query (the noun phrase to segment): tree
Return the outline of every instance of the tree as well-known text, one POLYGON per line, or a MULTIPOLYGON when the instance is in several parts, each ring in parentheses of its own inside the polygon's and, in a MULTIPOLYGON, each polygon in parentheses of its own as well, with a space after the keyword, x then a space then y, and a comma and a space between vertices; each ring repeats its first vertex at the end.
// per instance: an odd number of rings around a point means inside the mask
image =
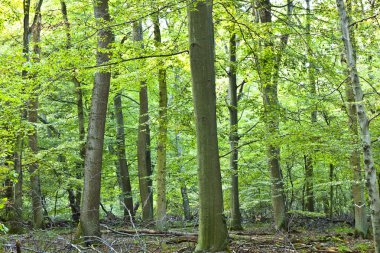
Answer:
MULTIPOLYGON (((140 109, 139 111, 138 144, 138 164, 140 196, 142 208, 142 217, 143 221, 149 221, 153 220, 153 200, 152 177, 151 179, 152 172, 150 142, 149 112, 148 105, 148 90, 147 86, 146 81, 140 81, 139 100, 140 109)), ((133 38, 135 42, 143 43, 143 34, 142 25, 141 21, 138 21, 133 24, 133 38)), ((142 49, 144 44, 141 44, 142 49)))
MULTIPOLYGON (((157 156, 157 180, 156 178, 157 186, 157 200, 156 225, 159 230, 167 230, 166 213, 166 163, 167 129, 168 122, 167 115, 167 111, 168 97, 167 92, 166 73, 166 69, 162 66, 158 71, 159 95, 159 117, 158 122, 159 126, 158 133, 157 156)), ((154 18, 154 36, 157 48, 161 43, 161 34, 159 20, 159 15, 157 14, 154 18)), ((161 64, 163 63, 161 60, 161 64)))
POLYGON ((102 69, 101 65, 110 61, 110 48, 113 41, 113 34, 109 25, 110 17, 108 7, 108 0, 100 0, 93 3, 95 19, 99 28, 97 36, 97 48, 96 61, 99 68, 95 74, 94 85, 92 92, 92 96, 87 140, 86 145, 86 151, 84 169, 84 182, 83 197, 80 221, 81 228, 85 237, 86 242, 91 242, 93 236, 100 236, 99 217, 100 192, 101 180, 102 158, 104 140, 105 124, 108 99, 111 77, 111 73, 109 69, 102 69))
MULTIPOLYGON (((311 15, 310 0, 306 0, 306 8, 307 12, 306 23, 306 33, 307 49, 308 65, 309 63, 308 71, 308 75, 310 90, 310 94, 313 99, 316 95, 316 91, 315 68, 313 62, 313 54, 311 46, 312 46, 311 27, 311 15)), ((310 154, 305 155, 305 189, 306 197, 305 206, 307 211, 314 212, 314 203, 313 180, 313 160, 312 156, 314 151, 311 151, 310 154)), ((314 125, 317 121, 317 111, 315 108, 311 113, 311 124, 314 125)))
POLYGON ((115 113, 117 133, 116 132, 117 150, 117 154, 118 158, 117 162, 117 166, 119 178, 119 182, 122 193, 123 206, 124 212, 124 218, 126 221, 130 220, 134 218, 132 191, 129 172, 128 163, 126 158, 125 149, 125 144, 124 121, 124 117, 122 109, 121 92, 114 97, 114 111, 115 113))
MULTIPOLYGON (((276 54, 273 42, 265 42, 261 50, 263 51, 263 58, 260 59, 259 66, 259 76, 261 81, 264 110, 264 120, 269 141, 267 143, 267 157, 268 165, 271 176, 272 203, 274 214, 275 225, 277 229, 281 229, 285 228, 287 222, 286 217, 286 210, 283 179, 280 163, 280 147, 276 140, 279 134, 279 115, 280 113, 278 97, 278 78, 282 52, 286 45, 287 44, 288 36, 284 35, 281 40, 281 48, 277 54, 276 54)), ((269 0, 261 0, 258 5, 260 16, 260 20, 263 25, 263 29, 270 29, 270 24, 272 21, 271 4, 269 0)), ((288 9, 292 8, 288 1, 288 9)))
MULTIPOLYGON (((84 126, 85 124, 83 102, 83 96, 80 82, 75 75, 71 78, 75 88, 78 123, 79 139, 81 142, 84 142, 85 138, 85 130, 84 126)), ((80 187, 77 187, 76 191, 71 187, 67 189, 69 197, 69 203, 72 213, 72 219, 76 224, 79 223, 80 217, 80 211, 81 191, 80 187)), ((71 49, 71 38, 70 23, 68 18, 66 2, 61 0, 61 8, 62 18, 65 25, 66 33, 66 49, 71 49)), ((79 170, 77 173, 77 178, 81 178, 83 171, 84 166, 83 161, 85 157, 85 147, 83 143, 81 143, 79 152, 81 157, 81 161, 77 163, 77 169, 79 170)))
MULTIPOLYGON (((35 10, 35 14, 32 25, 29 28, 29 19, 30 1, 26 0, 24 2, 24 46, 23 53, 29 55, 29 37, 32 32, 33 50, 34 56, 33 61, 37 63, 39 62, 40 49, 39 42, 40 44, 41 22, 41 10, 42 0, 37 3, 35 10)), ((42 228, 44 223, 42 198, 40 180, 38 167, 38 163, 36 160, 31 163, 29 167, 31 186, 31 193, 33 213, 33 226, 36 228, 42 228)), ((33 126, 33 130, 28 136, 29 142, 29 146, 33 154, 37 156, 38 150, 38 142, 36 125, 38 118, 37 114, 38 108, 38 86, 33 86, 33 92, 30 97, 28 103, 28 111, 27 116, 28 120, 33 126)), ((28 73, 24 71, 23 76, 28 78, 28 73)), ((27 61, 30 61, 30 57, 27 55, 27 61)))
POLYGON ((230 226, 232 230, 242 230, 241 221, 241 217, 239 199, 238 169, 238 142, 239 138, 238 131, 238 100, 237 89, 236 58, 236 35, 237 34, 233 33, 230 38, 229 44, 230 56, 230 69, 228 74, 229 76, 229 96, 230 102, 229 106, 230 120, 230 151, 231 153, 230 158, 231 180, 231 226, 230 226))
POLYGON ((207 0, 205 1, 198 1, 188 7, 190 55, 190 60, 196 128, 199 195, 199 202, 200 206, 199 215, 199 226, 198 241, 195 252, 222 252, 227 250, 227 229, 223 214, 223 199, 218 148, 216 117, 216 107, 214 53, 214 36, 212 16, 212 1, 207 0))
POLYGON ((356 110, 360 129, 360 133, 363 149, 364 162, 366 175, 367 187, 369 195, 371 214, 372 225, 375 248, 376 253, 380 253, 380 201, 378 181, 372 153, 371 141, 369 123, 365 106, 363 100, 363 93, 356 64, 356 60, 354 56, 354 51, 352 43, 352 40, 349 29, 348 18, 343 0, 338 0, 336 1, 340 19, 342 38, 345 48, 345 53, 347 61, 347 67, 349 72, 353 93, 355 98, 356 110))

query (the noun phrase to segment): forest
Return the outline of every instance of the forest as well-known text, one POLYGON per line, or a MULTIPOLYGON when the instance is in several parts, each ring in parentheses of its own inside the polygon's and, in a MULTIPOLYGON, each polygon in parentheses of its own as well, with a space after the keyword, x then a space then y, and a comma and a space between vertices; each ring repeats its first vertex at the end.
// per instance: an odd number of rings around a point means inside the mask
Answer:
POLYGON ((380 196, 379 192, 380 136, 380 3, 374 0, 128 0, 0 0, 0 182, 0 252, 331 252, 380 252, 380 196))

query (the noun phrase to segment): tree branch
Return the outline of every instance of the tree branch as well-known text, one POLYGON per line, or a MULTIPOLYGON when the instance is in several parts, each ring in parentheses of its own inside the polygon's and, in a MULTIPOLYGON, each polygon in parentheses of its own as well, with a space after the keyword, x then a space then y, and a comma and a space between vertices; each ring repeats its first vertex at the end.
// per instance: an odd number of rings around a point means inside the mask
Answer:
POLYGON ((165 54, 151 55, 147 55, 141 56, 125 59, 119 60, 121 61, 112 62, 108 62, 104 64, 99 65, 87 66, 83 67, 83 69, 91 69, 101 67, 105 67, 119 64, 125 62, 137 60, 153 58, 168 57, 177 55, 185 53, 189 53, 189 50, 184 50, 182 51, 165 54))
POLYGON ((368 20, 371 19, 375 18, 380 15, 380 13, 376 13, 378 14, 375 14, 369 17, 364 18, 360 20, 354 22, 350 24, 349 23, 349 27, 353 26, 357 24, 368 20))

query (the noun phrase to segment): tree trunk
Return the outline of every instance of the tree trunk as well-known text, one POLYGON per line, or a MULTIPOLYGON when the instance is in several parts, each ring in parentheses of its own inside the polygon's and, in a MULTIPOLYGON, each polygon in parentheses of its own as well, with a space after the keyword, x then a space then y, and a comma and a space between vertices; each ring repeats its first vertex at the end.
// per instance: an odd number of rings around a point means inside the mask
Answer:
POLYGON ((334 165, 330 163, 329 166, 329 176, 330 184, 329 201, 329 216, 331 220, 333 216, 334 198, 334 187, 333 183, 334 179, 334 165))
MULTIPOLYGON (((188 221, 192 219, 192 215, 191 214, 189 201, 186 184, 185 180, 182 177, 181 181, 183 181, 181 185, 182 207, 183 205, 184 216, 185 220, 189 220, 188 221)), ((182 156, 182 149, 180 143, 180 135, 179 132, 176 136, 177 158, 178 157, 180 160, 182 156)), ((185 170, 181 160, 179 161, 180 165, 180 170, 181 174, 186 172, 185 171, 185 170)))
MULTIPOLYGON (((311 17, 310 0, 306 0, 307 13, 306 28, 307 53, 309 66, 307 70, 309 79, 310 93, 313 100, 316 95, 315 72, 313 61, 313 55, 311 47, 312 43, 311 38, 311 17)), ((307 211, 314 212, 314 202, 313 179, 313 161, 312 154, 314 152, 312 149, 311 153, 305 156, 305 181, 306 201, 305 205, 307 211)), ((317 111, 316 109, 311 112, 311 123, 313 127, 317 121, 317 111)))
MULTIPOLYGON (((153 196, 152 181, 151 177, 152 173, 151 157, 150 146, 150 132, 149 121, 148 98, 148 92, 147 88, 146 81, 141 81, 140 84, 139 98, 140 108, 139 116, 139 120, 138 147, 138 163, 139 181, 140 195, 142 206, 142 218, 145 222, 153 220, 153 196)), ((134 41, 142 43, 143 37, 142 25, 141 21, 139 21, 134 23, 133 28, 133 37, 134 41)), ((143 47, 143 44, 140 45, 143 47)))
POLYGON ((345 52, 353 91, 355 99, 355 103, 360 127, 360 134, 363 147, 363 152, 366 177, 366 185, 368 190, 371 214, 373 233, 375 248, 375 253, 380 253, 380 203, 379 188, 377 180, 376 170, 374 166, 374 162, 372 154, 371 142, 369 126, 369 122, 363 100, 363 94, 356 65, 356 61, 350 35, 347 15, 343 0, 336 0, 339 13, 342 33, 342 37, 345 47, 345 52))
MULTIPOLYGON (((102 158, 106 116, 111 74, 109 69, 99 69, 95 74, 94 86, 92 92, 92 97, 87 140, 86 145, 86 152, 84 168, 84 184, 82 206, 80 220, 81 228, 84 236, 89 237, 100 236, 99 217, 100 192, 101 180, 102 158)), ((110 16, 108 10, 108 0, 99 0, 94 3, 94 13, 98 28, 98 45, 96 58, 98 66, 108 62, 110 59, 110 52, 109 54, 110 45, 113 41, 113 35, 111 29, 106 25, 110 20, 110 16)))
MULTIPOLYGON (((276 141, 279 131, 279 105, 277 93, 277 86, 279 66, 282 52, 279 52, 279 57, 275 57, 273 45, 266 43, 264 51, 267 52, 261 60, 260 76, 262 87, 264 110, 264 120, 267 133, 270 139, 267 144, 267 152, 268 166, 270 171, 271 177, 272 204, 273 208, 275 225, 277 229, 282 229, 286 227, 286 209, 282 174, 280 166, 280 148, 276 141), (271 73, 273 69, 275 72, 271 73)), ((271 23, 271 5, 269 0, 261 0, 259 7, 261 23, 271 23)), ((283 47, 287 44, 287 37, 283 37, 286 41, 282 42, 283 47)))
POLYGON ((235 230, 242 230, 239 197, 238 172, 238 143, 239 139, 238 132, 238 110, 237 112, 238 105, 236 67, 236 34, 234 33, 230 38, 229 47, 230 45, 230 61, 229 82, 229 96, 230 102, 229 106, 230 120, 230 135, 229 139, 230 143, 230 151, 231 153, 230 158, 231 180, 231 194, 230 198, 231 204, 231 224, 230 229, 235 230))
POLYGON ((123 204, 124 214, 124 220, 128 221, 134 218, 133 204, 132 191, 129 173, 129 166, 126 158, 125 149, 124 118, 122 108, 121 93, 118 93, 114 98, 114 108, 116 120, 117 134, 116 133, 117 150, 118 162, 117 162, 119 181, 120 186, 122 193, 123 204))
MULTIPOLYGON (((355 230, 357 234, 363 238, 368 238, 369 226, 367 219, 367 215, 366 200, 364 196, 364 186, 362 182, 363 180, 360 152, 358 145, 360 141, 358 129, 358 119, 354 93, 349 81, 347 82, 346 89, 347 106, 348 116, 348 121, 349 127, 352 137, 352 144, 354 148, 351 153, 350 160, 349 160, 351 169, 353 173, 353 178, 352 191, 354 208, 355 224, 355 230)), ((356 46, 356 42, 353 28, 349 30, 352 43, 354 58, 356 61, 356 56, 355 52, 356 46)), ((352 1, 350 0, 347 3, 347 10, 349 13, 349 15, 353 13, 352 6, 352 1)))
POLYGON ((9 208, 12 208, 10 217, 9 222, 9 233, 21 233, 23 226, 22 222, 23 200, 23 194, 22 190, 23 182, 22 157, 23 141, 19 135, 16 140, 16 144, 15 151, 13 155, 14 165, 14 170, 17 175, 17 181, 14 185, 14 188, 12 196, 13 205, 9 208))
MULTIPOLYGON (((157 156, 157 176, 156 180, 157 186, 157 199, 156 203, 157 207, 156 218, 156 225, 159 230, 167 230, 166 211, 166 156, 167 134, 167 124, 168 126, 167 111, 168 97, 167 92, 166 73, 166 69, 160 68, 158 71, 159 93, 159 115, 158 122, 159 126, 158 133, 157 156)), ((154 36, 157 48, 161 43, 161 35, 159 23, 159 17, 157 13, 154 18, 154 36)))
POLYGON ((314 203, 313 184, 313 160, 311 156, 310 155, 306 155, 304 156, 305 170, 305 210, 309 211, 310 212, 314 212, 314 203))
MULTIPOLYGON (((75 86, 76 98, 77 112, 78 122, 79 136, 79 140, 82 142, 80 146, 80 150, 81 162, 77 162, 77 167, 78 171, 76 175, 78 179, 82 178, 83 174, 84 163, 83 163, 85 155, 85 147, 84 143, 85 137, 84 118, 83 99, 81 85, 78 79, 74 76, 72 79, 75 86)), ((75 192, 72 188, 67 189, 69 197, 69 204, 71 208, 73 222, 78 225, 80 218, 80 210, 81 192, 81 188, 78 186, 75 192)), ((61 10, 63 21, 65 25, 66 31, 66 47, 68 50, 71 46, 71 41, 70 24, 68 18, 66 5, 65 1, 61 1, 61 10)))
POLYGON ((223 213, 223 199, 218 147, 216 117, 215 71, 214 62, 215 58, 214 51, 214 35, 212 15, 212 0, 198 1, 188 8, 189 28, 190 59, 196 127, 197 143, 198 176, 199 184, 199 201, 200 205, 199 216, 199 224, 198 243, 195 252, 222 252, 227 251, 228 237, 226 225, 223 213))
MULTIPOLYGON (((39 173, 38 169, 39 165, 37 161, 33 161, 29 167, 31 186, 31 193, 33 213, 33 224, 34 228, 42 228, 44 224, 43 207, 39 173)), ((37 87, 35 87, 34 91, 29 100, 28 105, 28 120, 33 126, 33 132, 29 134, 29 144, 30 148, 34 155, 38 155, 38 141, 37 130, 36 126, 38 119, 38 102, 37 87)), ((35 56, 33 59, 34 62, 39 62, 40 48, 39 48, 41 28, 41 14, 39 10, 37 10, 36 17, 36 22, 32 28, 32 39, 34 44, 33 51, 35 56)))

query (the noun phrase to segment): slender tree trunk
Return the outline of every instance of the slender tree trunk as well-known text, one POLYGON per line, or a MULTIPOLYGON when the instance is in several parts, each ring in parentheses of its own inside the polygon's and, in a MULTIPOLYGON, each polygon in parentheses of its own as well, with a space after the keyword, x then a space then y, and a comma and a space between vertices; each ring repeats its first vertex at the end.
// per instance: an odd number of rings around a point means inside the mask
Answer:
POLYGON ((199 184, 199 201, 200 205, 199 216, 199 224, 198 243, 195 252, 223 252, 227 250, 228 238, 227 230, 223 212, 223 199, 218 147, 216 117, 215 71, 214 62, 215 58, 214 51, 214 35, 212 15, 212 0, 198 1, 193 5, 188 8, 189 28, 190 59, 196 127, 197 143, 198 176, 199 184))
MULTIPOLYGON (((33 161, 29 167, 31 186, 31 193, 33 213, 33 224, 34 228, 42 228, 44 223, 42 198, 40 180, 38 167, 39 167, 38 161, 33 161)), ((38 155, 38 141, 37 130, 36 126, 38 119, 38 98, 37 91, 38 87, 34 87, 34 91, 29 100, 28 105, 28 120, 33 126, 34 130, 29 136, 29 144, 30 148, 34 155, 38 155)), ((36 22, 32 29, 32 39, 34 44, 33 51, 35 56, 33 59, 34 62, 39 62, 40 49, 39 45, 40 41, 41 25, 41 15, 40 10, 37 10, 36 17, 36 22)))
MULTIPOLYGON (((94 86, 92 92, 92 97, 87 140, 86 145, 86 152, 84 168, 84 184, 82 206, 80 218, 81 229, 85 237, 100 236, 99 217, 100 192, 101 180, 102 158, 104 139, 106 114, 110 84, 111 74, 109 69, 99 69, 95 74, 94 86)), ((97 65, 101 65, 110 61, 110 52, 109 54, 110 45, 113 41, 113 35, 111 29, 107 26, 110 20, 110 16, 108 10, 108 0, 99 0, 94 3, 94 13, 99 29, 98 31, 97 65)), ((89 243, 94 238, 87 238, 89 243)))
POLYGON ((366 185, 368 190, 371 214, 373 234, 376 253, 380 253, 380 202, 379 189, 376 172, 376 168, 374 166, 374 160, 372 154, 371 142, 369 126, 369 122, 363 100, 363 93, 360 82, 353 50, 352 41, 349 30, 348 19, 343 0, 336 0, 339 13, 342 33, 342 37, 345 47, 345 52, 353 90, 360 129, 360 133, 363 149, 364 162, 366 175, 366 185))
MULTIPOLYGON (((146 81, 141 81, 140 84, 139 99, 140 105, 139 120, 138 147, 138 163, 139 181, 140 195, 142 206, 142 218, 145 222, 153 220, 153 199, 152 178, 151 180, 152 172, 151 158, 150 145, 150 132, 149 121, 148 98, 148 91, 146 81)), ((143 39, 142 23, 140 21, 133 23, 133 37, 134 41, 142 43, 143 39)), ((142 49, 144 44, 141 44, 142 49)))
MULTIPOLYGON (((80 150, 81 162, 78 162, 77 165, 78 172, 77 173, 77 178, 80 179, 82 178, 83 174, 85 150, 84 142, 85 138, 84 117, 83 101, 82 94, 81 85, 78 79, 74 76, 72 79, 75 86, 76 96, 77 112, 78 120, 79 136, 79 140, 82 142, 80 146, 80 150)), ((67 189, 69 197, 69 204, 71 208, 72 214, 73 223, 78 224, 80 219, 80 210, 81 192, 81 188, 78 186, 75 192, 72 188, 67 189)), ((70 24, 68 19, 66 2, 61 0, 61 11, 63 20, 66 30, 66 48, 69 49, 71 48, 71 41, 70 24)))
POLYGON ((305 170, 305 210, 309 211, 310 212, 314 212, 314 203, 313 184, 313 160, 311 156, 310 155, 306 155, 304 156, 305 170))
MULTIPOLYGON (((192 218, 191 214, 189 201, 186 184, 185 180, 182 177, 181 182, 182 180, 181 189, 182 203, 184 214, 185 221, 186 220, 191 220, 192 218)), ((180 144, 180 135, 179 132, 176 136, 177 158, 181 159, 182 155, 182 148, 180 144)), ((180 159, 180 169, 181 174, 184 173, 185 173, 185 169, 180 159)))
MULTIPOLYGON (((166 156, 167 134, 167 124, 168 126, 167 111, 168 97, 167 92, 166 73, 166 69, 160 68, 158 71, 159 93, 159 115, 158 122, 159 126, 158 133, 157 156, 157 176, 156 180, 157 186, 157 199, 156 203, 157 207, 156 218, 156 225, 159 230, 167 230, 166 211, 166 156)), ((161 43, 161 33, 159 23, 159 17, 157 13, 154 18, 154 36, 157 48, 161 43)))
MULTIPOLYGON (((310 94, 313 100, 316 96, 315 71, 313 61, 313 55, 311 47, 312 43, 311 32, 311 11, 310 4, 311 0, 306 0, 307 11, 306 30, 307 51, 308 63, 309 63, 308 72, 310 90, 310 94)), ((307 211, 314 212, 314 201, 313 178, 313 160, 312 155, 313 151, 305 156, 305 181, 306 201, 305 205, 307 211)), ((317 111, 316 109, 311 112, 311 124, 314 125, 317 121, 317 111)))
POLYGON ((129 173, 129 166, 126 158, 125 149, 124 118, 122 108, 121 92, 114 97, 114 108, 116 120, 117 132, 116 137, 118 162, 117 162, 119 181, 120 186, 122 193, 123 204, 124 214, 124 218, 127 222, 134 217, 133 204, 132 191, 129 173))
MULTIPOLYGON (((272 44, 267 42, 264 49, 267 53, 263 56, 261 64, 260 75, 263 88, 264 119, 267 133, 270 139, 267 145, 267 152, 268 166, 270 171, 271 177, 272 204, 273 208, 275 225, 277 229, 283 229, 286 225, 286 209, 282 174, 280 166, 280 148, 275 139, 279 131, 279 105, 277 93, 277 89, 279 65, 281 60, 281 52, 279 52, 279 56, 275 57, 274 49, 272 44), (275 58, 277 62, 273 62, 275 58), (275 72, 271 73, 273 69, 275 72)), ((261 0, 259 6, 261 23, 271 23, 271 5, 269 0, 261 0)), ((282 43, 282 47, 285 47, 287 40, 287 36, 284 36, 282 43)))
POLYGON ((242 230, 239 197, 238 172, 238 143, 239 139, 238 132, 238 110, 237 112, 238 105, 236 67, 236 34, 234 33, 230 38, 229 44, 230 48, 230 61, 229 82, 229 96, 230 102, 229 106, 230 120, 230 151, 231 153, 230 158, 231 180, 231 194, 230 198, 231 204, 231 225, 230 229, 235 230, 242 230))
POLYGON ((23 199, 23 194, 22 190, 23 182, 22 157, 23 141, 21 137, 22 136, 18 136, 16 142, 15 152, 13 154, 14 166, 14 170, 17 175, 17 181, 14 185, 14 188, 12 197, 13 203, 11 212, 11 216, 9 220, 9 233, 21 233, 23 224, 22 223, 23 199))
POLYGON ((334 179, 334 166, 333 164, 329 164, 329 176, 330 184, 329 201, 329 216, 331 220, 333 216, 334 198, 334 187, 333 183, 334 179))

